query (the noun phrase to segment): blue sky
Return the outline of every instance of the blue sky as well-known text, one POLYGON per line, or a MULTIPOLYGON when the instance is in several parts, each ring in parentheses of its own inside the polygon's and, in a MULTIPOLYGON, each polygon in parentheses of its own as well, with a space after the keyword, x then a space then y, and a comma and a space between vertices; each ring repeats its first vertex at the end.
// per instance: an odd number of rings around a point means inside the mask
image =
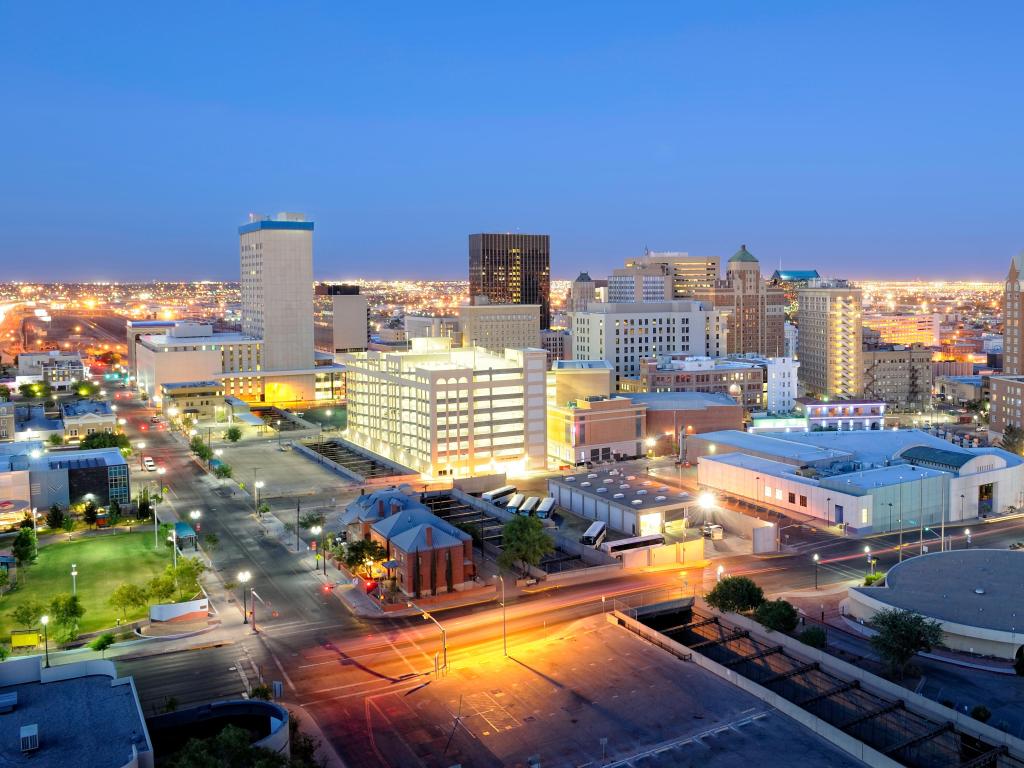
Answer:
POLYGON ((768 270, 782 264, 848 277, 1002 278, 1011 254, 1024 247, 1022 3, 911 2, 381 3, 21 3, 0 1, 0 71, 5 107, 0 125, 0 279, 237 278, 237 227, 249 211, 303 210, 316 219, 315 270, 318 277, 466 277, 466 234, 476 231, 547 232, 551 237, 554 276, 604 274, 644 248, 728 256, 745 242, 768 270))

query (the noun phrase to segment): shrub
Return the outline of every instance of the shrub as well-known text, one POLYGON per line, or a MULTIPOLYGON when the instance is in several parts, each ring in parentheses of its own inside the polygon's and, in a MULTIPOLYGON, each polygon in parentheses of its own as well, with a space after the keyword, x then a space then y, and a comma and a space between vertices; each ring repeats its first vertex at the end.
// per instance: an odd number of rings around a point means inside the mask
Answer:
POLYGON ((785 632, 790 632, 795 629, 799 621, 798 613, 792 604, 785 600, 780 599, 763 602, 757 607, 754 614, 755 620, 770 630, 785 632))
POLYGON ((230 426, 225 432, 225 436, 227 440, 233 443, 238 442, 242 436, 242 430, 237 426, 230 426))
POLYGON ((877 573, 869 574, 865 577, 864 586, 875 586, 876 584, 880 584, 884 585, 885 575, 884 571, 877 573))
POLYGON ((228 479, 232 477, 233 471, 231 466, 226 464, 219 464, 214 470, 215 476, 220 479, 228 479))
POLYGON ((753 581, 749 578, 744 576, 733 576, 724 578, 708 593, 705 599, 708 604, 717 609, 724 612, 747 612, 755 609, 765 601, 763 590, 753 581))
POLYGON ((827 642, 827 634, 825 630, 819 627, 810 627, 802 632, 798 637, 801 642, 809 646, 822 650, 826 648, 827 642))
POLYGON ((984 723, 988 721, 991 717, 992 713, 986 706, 980 704, 974 706, 969 713, 972 718, 984 723))

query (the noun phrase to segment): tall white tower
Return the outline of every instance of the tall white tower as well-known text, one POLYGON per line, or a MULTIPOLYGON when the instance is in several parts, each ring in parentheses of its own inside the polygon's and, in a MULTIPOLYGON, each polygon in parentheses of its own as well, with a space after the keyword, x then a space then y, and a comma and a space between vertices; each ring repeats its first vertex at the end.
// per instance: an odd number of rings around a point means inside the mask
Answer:
POLYGON ((314 224, 299 213, 280 213, 273 217, 250 214, 248 224, 239 227, 241 276, 242 331, 263 341, 262 371, 281 371, 311 369, 314 363, 312 239, 314 224))

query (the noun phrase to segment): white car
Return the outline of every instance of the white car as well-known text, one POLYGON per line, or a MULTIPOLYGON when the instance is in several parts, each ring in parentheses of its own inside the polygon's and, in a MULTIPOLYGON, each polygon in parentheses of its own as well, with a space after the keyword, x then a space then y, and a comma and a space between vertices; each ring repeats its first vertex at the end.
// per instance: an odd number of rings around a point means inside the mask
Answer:
POLYGON ((148 471, 155 471, 157 467, 153 459, 149 456, 145 456, 143 459, 143 464, 144 468, 148 471))

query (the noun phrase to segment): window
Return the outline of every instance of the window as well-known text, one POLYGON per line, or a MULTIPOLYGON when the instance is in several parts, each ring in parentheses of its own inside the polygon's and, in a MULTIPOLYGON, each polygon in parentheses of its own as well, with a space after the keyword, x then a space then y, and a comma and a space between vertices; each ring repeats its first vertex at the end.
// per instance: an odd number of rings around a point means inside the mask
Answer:
POLYGON ((803 495, 800 495, 799 500, 799 505, 802 507, 807 507, 807 497, 803 495))
POLYGON ((771 498, 772 494, 772 490, 770 486, 766 485, 764 487, 764 493, 765 497, 770 498, 771 498))
POLYGON ((793 492, 789 492, 788 495, 788 503, 793 504, 797 503, 796 502, 796 494, 793 492))

